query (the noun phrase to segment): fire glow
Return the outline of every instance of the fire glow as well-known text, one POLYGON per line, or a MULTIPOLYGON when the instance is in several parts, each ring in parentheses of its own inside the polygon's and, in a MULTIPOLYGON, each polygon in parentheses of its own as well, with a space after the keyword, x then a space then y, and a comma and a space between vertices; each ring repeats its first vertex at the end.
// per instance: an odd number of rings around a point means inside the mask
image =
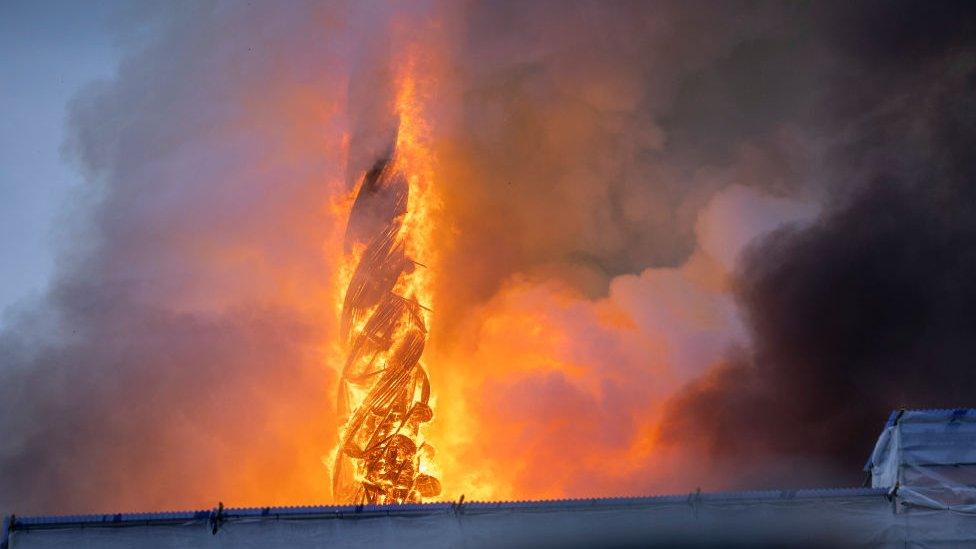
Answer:
POLYGON ((326 439, 333 452, 325 461, 331 472, 331 499, 338 503, 389 503, 439 500, 485 500, 629 495, 684 489, 688 482, 712 482, 691 466, 685 449, 662 438, 666 404, 674 393, 717 361, 740 336, 725 287, 728 268, 722 260, 750 237, 724 241, 757 207, 774 219, 793 217, 786 205, 763 206, 768 201, 761 193, 723 192, 701 210, 694 232, 696 248, 684 262, 601 279, 607 286, 593 295, 583 294, 565 253, 586 245, 593 204, 601 204, 605 182, 596 171, 587 178, 561 171, 563 161, 606 157, 607 133, 588 116, 563 102, 533 111, 545 116, 544 133, 529 165, 515 160, 528 143, 507 131, 508 140, 483 138, 488 119, 461 108, 471 98, 459 84, 456 65, 434 34, 402 40, 372 90, 385 99, 369 105, 365 123, 351 124, 341 147, 357 183, 351 190, 339 182, 334 188, 328 246, 333 258, 335 317, 348 316, 336 328, 330 363, 337 372, 338 435, 326 439), (374 407, 374 396, 391 362, 400 361, 402 379, 392 384, 401 392, 374 407), (352 293, 386 292, 399 310, 385 313, 377 295, 356 306, 352 293), (416 367, 396 355, 408 338, 415 340, 416 367), (369 245, 387 227, 387 250, 374 258, 369 245), (384 284, 372 289, 366 270, 386 271, 384 284), (375 327, 383 318, 390 336, 375 327), (357 137, 381 138, 381 142, 356 141, 357 137))

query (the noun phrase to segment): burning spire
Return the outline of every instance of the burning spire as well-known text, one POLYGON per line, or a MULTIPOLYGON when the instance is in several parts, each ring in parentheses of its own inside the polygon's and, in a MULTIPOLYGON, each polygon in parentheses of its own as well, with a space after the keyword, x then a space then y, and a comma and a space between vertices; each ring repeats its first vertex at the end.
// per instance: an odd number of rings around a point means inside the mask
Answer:
POLYGON ((437 496, 442 489, 437 478, 424 472, 433 455, 433 447, 422 441, 421 426, 433 418, 427 372, 420 361, 426 342, 429 309, 422 302, 426 286, 423 265, 412 256, 422 248, 422 228, 418 225, 417 204, 423 193, 416 189, 417 177, 408 177, 403 152, 403 118, 393 148, 364 175, 348 218, 344 249, 352 271, 341 308, 340 334, 346 353, 338 394, 339 415, 344 422, 332 469, 334 498, 344 503, 365 504, 410 503, 437 496))

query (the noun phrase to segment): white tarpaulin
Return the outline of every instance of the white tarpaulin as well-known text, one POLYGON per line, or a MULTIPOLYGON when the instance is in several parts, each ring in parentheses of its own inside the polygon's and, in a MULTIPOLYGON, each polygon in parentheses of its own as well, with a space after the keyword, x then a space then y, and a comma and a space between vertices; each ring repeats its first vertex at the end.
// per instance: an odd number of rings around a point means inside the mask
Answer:
POLYGON ((893 413, 879 439, 866 467, 871 474, 872 486, 890 489, 900 501, 900 510, 906 512, 916 508, 943 509, 976 513, 976 409, 950 409, 946 410, 912 410, 893 413))

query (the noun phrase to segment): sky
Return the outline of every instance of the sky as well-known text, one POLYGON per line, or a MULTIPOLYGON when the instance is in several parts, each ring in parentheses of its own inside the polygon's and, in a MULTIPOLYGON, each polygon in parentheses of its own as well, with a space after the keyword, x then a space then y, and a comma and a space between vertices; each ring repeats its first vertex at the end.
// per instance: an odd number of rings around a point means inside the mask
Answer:
POLYGON ((976 12, 968 2, 605 2, 593 0, 246 3, 215 1, 146 4, 2 4, 4 112, 0 152, 0 291, 6 307, 0 335, 0 513, 65 513, 306 504, 335 501, 328 477, 344 415, 339 406, 346 353, 337 316, 361 247, 343 242, 354 193, 364 174, 405 135, 401 169, 419 192, 404 219, 422 226, 408 253, 425 270, 429 331, 421 360, 430 378, 433 419, 421 430, 447 499, 492 500, 638 495, 750 488, 838 487, 860 484, 864 460, 892 408, 972 406, 976 295, 976 12))
POLYGON ((108 27, 108 18, 119 2, 35 2, 12 0, 0 3, 0 101, 5 112, 0 125, 0 248, 4 251, 0 266, 0 310, 26 297, 40 295, 50 280, 56 259, 57 237, 60 233, 59 218, 71 196, 71 189, 83 184, 82 176, 60 152, 66 136, 67 103, 79 89, 97 80, 109 78, 116 70, 120 55, 108 27))

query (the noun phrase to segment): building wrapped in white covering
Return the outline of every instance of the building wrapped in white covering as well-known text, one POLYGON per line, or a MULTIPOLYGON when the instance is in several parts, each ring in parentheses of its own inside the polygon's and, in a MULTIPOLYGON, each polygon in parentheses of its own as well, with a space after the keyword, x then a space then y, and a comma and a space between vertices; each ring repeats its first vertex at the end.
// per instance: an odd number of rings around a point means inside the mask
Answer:
POLYGON ((897 411, 890 418, 867 465, 872 487, 846 489, 687 494, 671 496, 556 501, 451 503, 389 506, 224 509, 171 513, 46 517, 7 517, 4 527, 3 549, 66 547, 255 547, 480 547, 599 546, 603 547, 660 546, 773 546, 955 547, 976 544, 976 409, 897 411))
POLYGON ((919 410, 894 412, 887 423, 865 468, 870 473, 872 487, 889 489, 896 494, 901 509, 933 509, 976 514, 976 409, 956 409, 952 410, 919 410))

